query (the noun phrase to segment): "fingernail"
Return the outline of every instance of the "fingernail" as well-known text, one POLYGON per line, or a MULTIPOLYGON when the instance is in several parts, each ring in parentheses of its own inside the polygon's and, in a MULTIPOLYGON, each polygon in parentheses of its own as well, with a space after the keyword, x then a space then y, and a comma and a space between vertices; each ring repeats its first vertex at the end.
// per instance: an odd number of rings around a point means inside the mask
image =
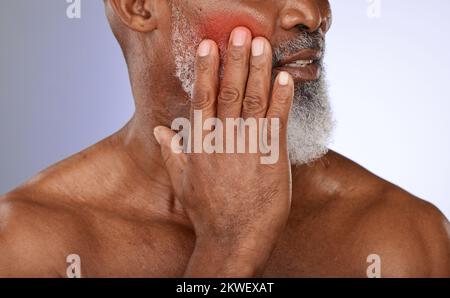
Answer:
POLYGON ((246 30, 240 28, 233 30, 232 39, 232 44, 235 46, 239 47, 244 45, 246 40, 247 34, 246 30))
POLYGON ((201 42, 198 49, 198 55, 201 57, 205 57, 209 55, 211 51, 211 45, 209 41, 205 40, 201 42))
POLYGON ((155 127, 153 132, 155 137, 155 138, 160 145, 160 127, 155 127))
POLYGON ((254 39, 252 43, 252 55, 256 57, 259 56, 261 56, 264 52, 264 42, 262 39, 258 38, 256 39, 254 39))
POLYGON ((283 86, 285 86, 289 84, 289 74, 287 72, 283 71, 284 72, 280 72, 279 77, 279 84, 283 86))

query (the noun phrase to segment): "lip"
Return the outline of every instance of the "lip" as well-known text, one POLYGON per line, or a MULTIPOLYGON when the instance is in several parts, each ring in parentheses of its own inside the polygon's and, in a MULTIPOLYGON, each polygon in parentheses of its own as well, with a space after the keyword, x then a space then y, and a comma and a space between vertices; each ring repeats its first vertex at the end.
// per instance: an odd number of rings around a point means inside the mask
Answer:
POLYGON ((322 57, 322 51, 315 49, 305 49, 285 58, 275 65, 273 69, 276 75, 277 74, 282 71, 286 71, 290 73, 294 80, 296 82, 316 80, 320 77, 321 71, 321 67, 319 61, 322 57), (293 63, 298 60, 311 60, 314 62, 304 67, 288 65, 293 63))

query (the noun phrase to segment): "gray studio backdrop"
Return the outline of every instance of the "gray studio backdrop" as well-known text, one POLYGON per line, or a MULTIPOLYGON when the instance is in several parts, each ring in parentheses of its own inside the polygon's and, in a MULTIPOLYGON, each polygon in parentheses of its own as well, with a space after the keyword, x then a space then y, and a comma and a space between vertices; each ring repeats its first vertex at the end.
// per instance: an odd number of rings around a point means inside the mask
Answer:
MULTIPOLYGON (((450 8, 450 1, 438 0, 330 0, 334 11, 334 23, 328 37, 327 68, 331 95, 337 121, 337 127, 332 148, 360 163, 375 173, 434 203, 450 218, 450 81, 450 45, 449 41, 450 19, 445 17, 450 8)), ((44 168, 79 151, 109 135, 124 125, 134 110, 125 62, 104 18, 103 0, 81 0, 81 19, 68 19, 66 12, 67 0, 1 0, 0 8, 0 193, 7 192, 44 168)))

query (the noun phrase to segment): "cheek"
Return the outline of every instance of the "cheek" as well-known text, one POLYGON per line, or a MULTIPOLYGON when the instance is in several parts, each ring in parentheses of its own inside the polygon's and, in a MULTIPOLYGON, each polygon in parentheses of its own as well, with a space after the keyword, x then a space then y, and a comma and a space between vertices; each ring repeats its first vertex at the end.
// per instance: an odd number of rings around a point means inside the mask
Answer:
POLYGON ((219 48, 224 49, 227 47, 230 35, 233 29, 239 26, 247 27, 252 33, 253 37, 263 36, 267 38, 270 37, 270 29, 266 29, 270 26, 264 26, 264 23, 262 19, 246 14, 237 14, 235 13, 231 14, 223 13, 210 16, 207 20, 205 20, 201 26, 201 34, 202 38, 206 38, 214 40, 218 44, 219 48))

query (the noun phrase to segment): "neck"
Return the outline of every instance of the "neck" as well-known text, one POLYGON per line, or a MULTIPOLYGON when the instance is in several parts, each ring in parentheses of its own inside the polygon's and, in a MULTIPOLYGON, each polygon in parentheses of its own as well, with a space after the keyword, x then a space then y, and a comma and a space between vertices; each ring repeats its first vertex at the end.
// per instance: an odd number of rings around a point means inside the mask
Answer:
MULTIPOLYGON (((134 195, 137 206, 154 205, 150 209, 162 215, 171 217, 173 215, 177 221, 186 222, 184 211, 174 197, 171 183, 163 162, 160 147, 153 135, 154 127, 162 125, 170 128, 172 120, 178 117, 185 117, 188 115, 189 107, 184 96, 175 96, 171 94, 164 93, 154 87, 150 88, 140 88, 137 90, 133 89, 134 96, 136 97, 136 113, 126 126, 114 136, 118 139, 117 145, 121 147, 119 151, 124 154, 119 158, 124 159, 127 168, 126 175, 123 179, 135 189, 140 189, 140 195, 134 195), (152 93, 146 90, 158 90, 158 94, 152 93), (138 197, 140 202, 136 201, 138 197)), ((146 207, 142 211, 147 212, 146 207)), ((133 87, 137 87, 135 83, 133 87)))
POLYGON ((153 131, 156 126, 165 126, 170 128, 172 121, 178 117, 188 117, 190 105, 187 96, 178 89, 182 89, 174 82, 166 82, 164 83, 172 87, 162 90, 157 83, 140 86, 137 84, 133 84, 133 93, 136 98, 136 112, 131 120, 120 133, 124 146, 125 150, 129 156, 140 169, 143 175, 150 176, 163 182, 168 180, 167 174, 164 168, 159 144, 154 137, 153 131), (171 88, 172 92, 166 90, 171 88))

